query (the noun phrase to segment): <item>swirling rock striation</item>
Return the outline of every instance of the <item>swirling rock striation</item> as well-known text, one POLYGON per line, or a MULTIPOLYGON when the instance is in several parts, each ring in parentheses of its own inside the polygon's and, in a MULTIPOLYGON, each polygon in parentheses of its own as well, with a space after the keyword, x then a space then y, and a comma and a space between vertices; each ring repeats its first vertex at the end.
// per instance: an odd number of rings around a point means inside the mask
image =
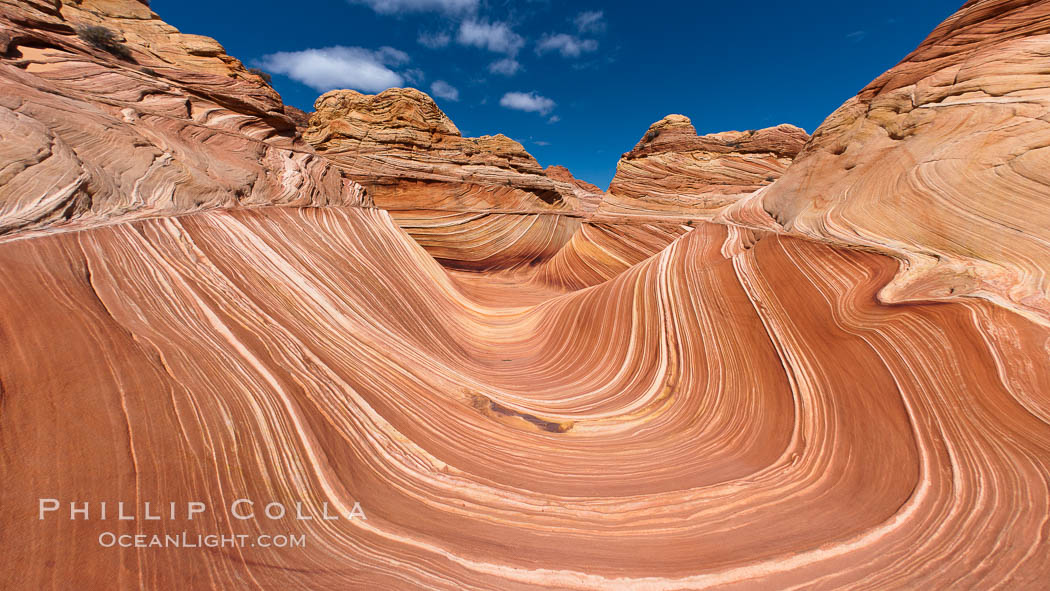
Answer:
MULTIPOLYGON (((824 202, 821 194, 789 196, 781 186, 817 191, 840 110, 780 178, 766 187, 754 172, 779 162, 777 140, 752 139, 762 150, 746 153, 739 133, 702 139, 672 119, 665 138, 642 142, 619 184, 638 198, 601 194, 557 169, 543 171, 510 143, 466 140, 416 92, 334 97, 375 107, 346 110, 307 131, 322 153, 301 142, 268 90, 208 42, 181 37, 133 0, 1 3, 8 52, 0 63, 6 119, 0 174, 6 228, 0 254, 0 588, 574 590, 1045 588, 1050 576, 1050 328, 1010 309, 1014 300, 960 296, 890 305, 878 296, 897 275, 906 245, 834 234, 837 212, 854 197, 824 202), (303 546, 107 547, 98 541, 104 532, 126 535, 303 535, 303 546), (82 19, 120 30, 134 61, 171 60, 144 73, 127 59, 83 46, 71 28, 82 19), (39 498, 91 503, 89 519, 38 518, 39 498), (239 519, 228 510, 236 499, 287 507, 285 517, 239 519), (145 503, 207 506, 196 518, 143 519, 145 503), (68 216, 51 209, 71 186, 97 198, 68 216), (831 207, 819 233, 781 206, 831 207), (102 501, 133 506, 136 520, 100 519, 102 501), (537 199, 528 186, 556 186, 561 204, 537 199), (685 188, 681 212, 653 195, 672 195, 674 182, 685 188), (258 93, 223 100, 221 82, 258 93), (163 147, 171 156, 142 167, 143 156, 163 147), (349 157, 360 143, 368 167, 349 157), (346 518, 358 504, 366 517, 346 518)), ((1032 71, 1035 52, 988 57, 982 48, 1041 43, 1038 2, 970 2, 906 63, 876 86, 892 94, 957 66, 956 50, 980 57, 1002 95, 950 109, 1016 108, 1018 130, 1037 125, 1024 116, 1043 96, 1028 75, 996 77, 994 71, 1032 71)), ((1001 211, 943 231, 965 245, 1000 240, 1003 260, 1044 274, 1050 259, 1034 257, 1033 235, 1008 232, 1016 200, 1027 199, 1018 164, 995 167, 1021 194, 996 193, 1001 211)), ((937 146, 915 140, 911 159, 983 132, 994 157, 1003 141, 975 111, 949 111, 946 127, 932 119, 915 136, 937 131, 937 146)), ((866 177, 857 177, 858 198, 877 229, 895 201, 914 197, 907 182, 872 201, 866 177)), ((915 223, 933 224, 944 204, 910 202, 915 223)), ((945 192, 968 190, 973 176, 928 176, 945 192)), ((878 155, 891 172, 906 156, 890 148, 878 155)), ((853 123, 880 146, 869 112, 853 123)), ((1028 203, 1033 219, 1047 213, 1045 204, 1028 203)))
POLYGON ((351 90, 330 91, 319 98, 304 137, 314 148, 363 185, 377 207, 390 211, 400 226, 449 267, 476 270, 496 270, 531 265, 551 257, 573 234, 593 197, 569 178, 549 175, 519 143, 502 135, 465 138, 428 95, 412 88, 393 88, 371 96, 351 90))
POLYGON ((666 221, 670 219, 711 219, 722 209, 780 177, 809 138, 803 129, 786 124, 771 128, 741 132, 734 131, 698 136, 689 119, 681 115, 670 115, 652 125, 633 150, 622 156, 607 194, 598 210, 597 217, 625 220, 666 221))
POLYGON ((544 170, 547 176, 557 181, 565 182, 572 186, 573 191, 580 203, 580 208, 584 214, 592 214, 596 211, 603 200, 605 195, 604 191, 595 185, 575 178, 568 169, 562 166, 552 165, 544 170))
POLYGON ((501 303, 477 301, 377 209, 267 208, 157 219, 0 245, 0 268, 21 280, 0 285, 6 353, 0 360, 5 396, 0 443, 5 451, 4 559, 20 567, 2 569, 4 587, 40 587, 56 576, 85 588, 135 585, 237 587, 246 579, 261 587, 453 589, 692 589, 710 587, 912 588, 947 581, 964 588, 1039 588, 1050 574, 1044 521, 1050 509, 1050 374, 1042 361, 1050 331, 984 301, 887 308, 874 295, 896 270, 892 259, 774 235, 740 250, 726 226, 703 224, 659 253, 602 284, 522 307, 521 286, 506 286, 501 303), (35 519, 40 491, 57 498, 196 500, 216 509, 200 519, 126 522, 35 519), (306 548, 249 548, 219 552, 154 549, 115 552, 95 542, 100 532, 275 533, 306 534, 306 548), (308 515, 361 503, 367 520, 235 520, 222 509, 237 497, 304 505, 308 515))
POLYGON ((221 208, 279 205, 363 205, 367 199, 361 188, 295 136, 294 129, 277 94, 209 38, 178 33, 139 2, 22 2, 0 1, 0 51, 0 135, 7 139, 0 145, 0 238, 29 230, 77 229, 132 219, 221 208), (115 38, 120 55, 95 46, 76 32, 92 26, 105 26, 115 38))
POLYGON ((320 153, 339 165, 365 187, 378 207, 389 210, 486 211, 508 213, 577 213, 581 208, 571 186, 548 177, 536 160, 517 142, 502 135, 464 138, 452 122, 425 93, 412 88, 393 88, 374 95, 365 95, 352 90, 331 91, 318 98, 304 138, 320 153))
POLYGON ((1050 54, 1050 2, 987 0, 969 2, 938 27, 916 50, 828 117, 785 175, 773 185, 730 213, 727 219, 754 224, 764 216, 784 231, 841 244, 862 245, 903 259, 904 269, 879 295, 887 302, 950 299, 965 295, 990 299, 1026 314, 1040 322, 1050 323, 1050 276, 1046 271, 1050 255, 1050 208, 1046 207, 1050 184, 1050 79, 1045 64, 1050 54))

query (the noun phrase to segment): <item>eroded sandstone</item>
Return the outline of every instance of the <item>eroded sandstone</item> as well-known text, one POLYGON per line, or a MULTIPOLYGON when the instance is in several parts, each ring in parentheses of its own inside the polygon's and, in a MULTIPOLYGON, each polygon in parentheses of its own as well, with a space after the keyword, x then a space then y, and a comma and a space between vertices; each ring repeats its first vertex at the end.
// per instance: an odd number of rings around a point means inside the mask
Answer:
POLYGON ((727 132, 698 136, 689 119, 681 115, 670 115, 652 125, 635 147, 621 158, 616 173, 597 215, 602 218, 654 221, 710 219, 723 209, 780 177, 809 138, 803 129, 786 124, 771 128, 741 132, 727 132))
POLYGON ((1046 1, 970 1, 911 56, 833 114, 810 140, 791 127, 698 136, 684 117, 664 118, 623 160, 609 193, 537 162, 507 137, 465 138, 424 93, 399 88, 372 96, 342 90, 322 97, 309 125, 213 40, 180 34, 135 0, 0 1, 0 475, 0 588, 524 589, 983 588, 1042 589, 1050 578, 1050 370, 1040 296, 1050 259, 1042 250, 1045 101, 1046 1), (191 520, 39 519, 41 497, 69 502, 200 503, 212 509, 191 520), (117 548, 98 543, 105 532, 123 535, 303 535, 302 547, 117 548), (299 508, 312 517, 362 507, 367 519, 237 519, 223 509, 238 498, 299 508), (116 31, 128 52, 89 46, 75 32, 86 23, 116 31), (915 276, 922 256, 947 265, 915 276))

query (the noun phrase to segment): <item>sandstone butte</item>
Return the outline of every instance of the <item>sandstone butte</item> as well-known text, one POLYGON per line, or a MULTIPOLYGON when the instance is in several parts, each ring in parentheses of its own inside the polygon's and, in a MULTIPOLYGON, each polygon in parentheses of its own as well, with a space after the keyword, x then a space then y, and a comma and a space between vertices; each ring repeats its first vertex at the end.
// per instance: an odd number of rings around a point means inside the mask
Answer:
POLYGON ((772 183, 782 175, 810 137, 805 131, 792 125, 742 132, 728 132, 698 136, 689 119, 681 115, 669 115, 651 126, 632 151, 626 153, 620 161, 608 195, 599 208, 599 215, 641 219, 709 219, 729 205, 772 183))
POLYGON ((180 33, 134 0, 0 0, 0 589, 783 589, 1046 589, 1050 576, 1050 325, 1047 295, 1050 161, 1050 1, 978 0, 966 3, 911 54, 828 117, 810 138, 793 126, 699 136, 682 115, 660 120, 622 160, 608 192, 539 164, 508 137, 465 138, 424 93, 400 88, 370 96, 344 90, 323 95, 308 120, 211 39, 180 33), (304 547, 106 548, 98 542, 103 534, 304 534, 304 547), (40 498, 93 503, 207 505, 195 519, 39 519, 40 498), (368 519, 235 519, 226 508, 239 498, 346 515, 357 502, 368 519), (112 30, 120 44, 97 48, 76 34, 92 24, 112 30))
POLYGON ((362 185, 377 207, 387 210, 393 219, 438 260, 452 267, 476 270, 498 270, 532 264, 551 257, 579 228, 584 208, 571 175, 552 179, 519 143, 502 135, 465 138, 428 95, 414 89, 393 89, 367 96, 352 90, 331 91, 318 99, 303 138, 317 151, 362 185))

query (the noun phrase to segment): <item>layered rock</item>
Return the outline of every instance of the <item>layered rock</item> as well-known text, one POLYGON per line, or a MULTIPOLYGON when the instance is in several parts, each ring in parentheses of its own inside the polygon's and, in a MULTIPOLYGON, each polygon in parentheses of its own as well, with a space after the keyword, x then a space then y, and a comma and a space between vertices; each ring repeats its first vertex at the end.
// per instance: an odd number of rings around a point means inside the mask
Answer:
POLYGON ((741 132, 734 131, 698 136, 689 119, 681 115, 670 115, 652 125, 635 147, 621 158, 607 195, 598 211, 598 217, 643 220, 691 219, 711 219, 722 209, 774 181, 781 176, 809 138, 803 129, 786 124, 771 128, 741 132))
POLYGON ((568 169, 562 166, 552 165, 545 170, 546 175, 555 180, 569 184, 580 203, 580 208, 584 214, 593 214, 597 209, 604 198, 605 192, 595 185, 575 178, 568 169))
MULTIPOLYGON (((636 149, 638 169, 619 184, 643 196, 619 203, 619 219, 587 214, 598 193, 556 168, 545 172, 504 139, 467 140, 417 93, 400 91, 361 100, 383 109, 345 110, 310 132, 336 164, 299 143, 279 104, 247 95, 219 99, 222 62, 239 90, 240 64, 176 33, 140 45, 135 30, 164 30, 141 4, 111 0, 62 5, 39 2, 3 6, 9 52, 0 64, 8 111, 0 170, 0 204, 26 219, 0 242, 0 589, 202 588, 523 589, 884 588, 1042 589, 1050 578, 1050 367, 1046 362, 1050 328, 978 297, 888 306, 876 297, 898 270, 898 261, 828 232, 808 238, 803 216, 763 207, 763 200, 824 204, 820 193, 788 199, 781 186, 814 187, 792 180, 795 168, 824 175, 821 135, 780 180, 718 213, 706 203, 761 184, 755 171, 774 160, 785 131, 696 139, 678 119, 636 149), (46 205, 64 198, 69 174, 82 175, 96 200, 67 216, 36 214, 17 183, 46 205), (64 22, 101 22, 129 40, 125 57, 82 47, 64 22), (647 195, 669 191, 668 182, 691 186, 674 221, 647 222, 647 195), (133 73, 128 57, 146 62, 146 50, 176 57, 169 68, 133 73), (344 175, 357 175, 387 210, 360 206, 362 190, 344 175), (198 536, 246 536, 242 545, 202 547, 198 536), (104 535, 142 537, 145 547, 106 547, 104 535), (143 170, 141 153, 162 147, 171 153, 143 170), (40 517, 41 498, 59 500, 60 511, 40 517), (549 186, 562 198, 549 203, 529 188, 549 186), (88 503, 89 519, 70 518, 72 503, 88 503), (413 238, 397 227, 421 210, 413 238), (275 544, 274 536, 304 536, 300 545, 275 544), (251 200, 221 193, 249 185, 251 200), (474 272, 448 270, 456 261, 472 261, 474 272), (116 519, 117 502, 139 519, 116 519), (669 180, 656 173, 661 162, 676 170, 669 180), (170 535, 196 547, 163 546, 170 535), (559 220, 577 220, 571 239, 559 220), (362 144, 367 167, 350 156, 362 144), (188 519, 190 501, 207 509, 188 519), (266 518, 274 502, 286 513, 266 518)), ((918 61, 952 69, 953 48, 997 34, 1008 44, 1043 26, 1031 2, 968 3, 918 61)), ((974 94, 972 105, 1011 105, 1019 115, 1002 126, 1028 131, 1039 92, 1011 87, 1029 78, 991 78, 1004 83, 999 102, 974 94)), ((946 131, 930 120, 946 146, 984 129, 994 156, 999 145, 980 111, 946 131)), ((1009 195, 1001 212, 943 231, 973 245, 971 233, 1015 223, 1009 195)), ((1006 53, 993 69, 1030 71, 1035 54, 1006 53)), ((920 81, 921 68, 902 65, 879 89, 920 81)), ((910 216, 929 224, 941 203, 914 203, 910 216)), ((1024 190, 1015 174, 1036 149, 997 169, 1024 190)), ((1026 242, 999 234, 1017 258, 1031 252, 1026 242)), ((887 216, 886 202, 866 203, 872 220, 887 216)), ((935 179, 945 187, 968 188, 966 176, 935 179)), ((880 151, 890 172, 904 155, 880 151)), ((1048 258, 1022 260, 1045 274, 1048 258)), ((1034 219, 1048 208, 1030 203, 1034 219)))
POLYGON ((1050 185, 1050 75, 1044 65, 1050 54, 1050 2, 984 0, 970 2, 936 29, 915 51, 832 114, 814 134, 813 139, 782 179, 728 216, 731 220, 760 225, 764 216, 770 227, 824 240, 873 248, 904 260, 903 271, 879 295, 888 302, 977 296, 987 298, 1023 312, 1043 323, 1050 323, 1050 208, 1046 207, 1050 185))
POLYGON ((600 285, 522 307, 524 286, 506 286, 499 304, 474 300, 378 210, 347 208, 265 208, 142 221, 0 245, 0 272, 19 280, 0 282, 3 403, 0 426, 5 486, 0 512, 2 561, 0 586, 38 589, 57 576, 81 589, 135 586, 143 579, 160 588, 235 587, 250 579, 263 588, 560 589, 755 587, 990 587, 1037 588, 1050 576, 1045 531, 1050 470, 1050 379, 1043 347, 1050 331, 984 301, 888 308, 874 296, 897 268, 893 259, 775 235, 741 251, 725 226, 702 224, 665 250, 600 285), (124 500, 141 515, 143 501, 207 504, 206 515, 162 521, 72 520, 57 514, 37 519, 39 498, 124 500), (157 547, 115 552, 96 541, 106 531, 124 534, 304 535, 302 548, 245 547, 229 552, 157 547), (315 519, 235 519, 227 508, 237 498, 278 503, 315 519), (346 519, 357 502, 367 518, 346 519))
POLYGON ((524 213, 579 212, 579 204, 571 187, 548 177, 535 159, 517 142, 502 135, 464 138, 452 122, 425 93, 411 88, 392 88, 376 95, 365 95, 352 90, 331 91, 318 98, 304 138, 316 149, 364 185, 378 207, 389 210, 487 211, 524 213))
POLYGON ((209 38, 182 34, 162 21, 143 4, 135 1, 42 1, 33 3, 0 1, 0 132, 6 140, 0 145, 0 238, 35 230, 76 229, 111 222, 219 208, 280 205, 364 204, 362 189, 297 138, 278 95, 209 38))
POLYGON ((412 88, 393 88, 372 96, 349 90, 332 91, 319 97, 304 138, 319 152, 364 186, 377 207, 390 211, 400 225, 446 265, 479 270, 514 267, 550 257, 578 227, 583 208, 572 184, 548 177, 535 159, 517 142, 502 135, 465 138, 428 95, 412 88))
POLYGON ((692 228, 686 225, 675 223, 619 223, 585 222, 572 236, 570 240, 551 258, 535 269, 530 279, 533 284, 568 290, 575 290, 601 284, 660 252, 692 228))

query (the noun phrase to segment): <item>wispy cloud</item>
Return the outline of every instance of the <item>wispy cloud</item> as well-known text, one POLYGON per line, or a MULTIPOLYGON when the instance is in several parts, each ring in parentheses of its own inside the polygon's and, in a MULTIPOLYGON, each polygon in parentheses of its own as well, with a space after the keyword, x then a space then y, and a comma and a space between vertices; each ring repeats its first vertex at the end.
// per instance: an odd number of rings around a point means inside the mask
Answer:
POLYGON ((579 33, 599 33, 604 31, 606 27, 603 11, 585 11, 580 13, 575 17, 574 22, 579 33))
POLYGON ((404 85, 405 76, 391 68, 406 64, 410 58, 406 53, 388 46, 374 51, 359 47, 334 46, 325 48, 309 49, 293 52, 280 52, 263 56, 259 61, 259 65, 269 72, 285 75, 318 91, 323 92, 338 88, 350 88, 371 92, 404 85))
POLYGON ((553 35, 546 35, 540 40, 536 47, 537 54, 541 54, 553 51, 557 51, 564 57, 578 57, 584 53, 596 51, 598 48, 598 41, 591 39, 581 39, 571 35, 565 34, 557 34, 553 35))
POLYGON ((557 115, 553 115, 548 119, 548 123, 556 123, 560 121, 562 119, 557 115))
POLYGON ((422 45, 431 49, 436 49, 443 48, 449 45, 451 41, 451 36, 447 33, 442 32, 434 33, 420 32, 417 41, 422 45))
POLYGON ((431 93, 437 97, 446 99, 452 101, 459 101, 459 90, 443 80, 435 80, 430 86, 431 93))
POLYGON ((469 19, 462 22, 458 31, 457 38, 458 43, 465 46, 471 46, 486 49, 493 52, 506 54, 512 56, 516 55, 525 42, 524 38, 514 32, 506 22, 491 22, 469 19))
POLYGON ((521 68, 521 64, 513 58, 509 57, 491 63, 488 68, 490 72, 507 76, 514 76, 521 68))
POLYGON ((409 69, 402 72, 403 78, 410 84, 417 86, 422 83, 425 77, 423 71, 417 68, 409 69))
POLYGON ((365 5, 371 8, 377 13, 390 15, 395 14, 426 12, 437 12, 450 15, 461 15, 475 12, 479 5, 480 0, 348 0, 350 4, 365 5))
POLYGON ((529 112, 535 112, 546 116, 557 104, 551 99, 540 95, 534 92, 525 93, 521 92, 508 92, 500 99, 500 105, 507 108, 517 110, 529 112))
POLYGON ((551 143, 547 141, 537 140, 533 142, 535 145, 542 146, 547 146, 551 145, 551 143))
POLYGON ((850 33, 846 35, 847 39, 855 43, 862 41, 867 35, 867 31, 862 30, 858 30, 850 33))

